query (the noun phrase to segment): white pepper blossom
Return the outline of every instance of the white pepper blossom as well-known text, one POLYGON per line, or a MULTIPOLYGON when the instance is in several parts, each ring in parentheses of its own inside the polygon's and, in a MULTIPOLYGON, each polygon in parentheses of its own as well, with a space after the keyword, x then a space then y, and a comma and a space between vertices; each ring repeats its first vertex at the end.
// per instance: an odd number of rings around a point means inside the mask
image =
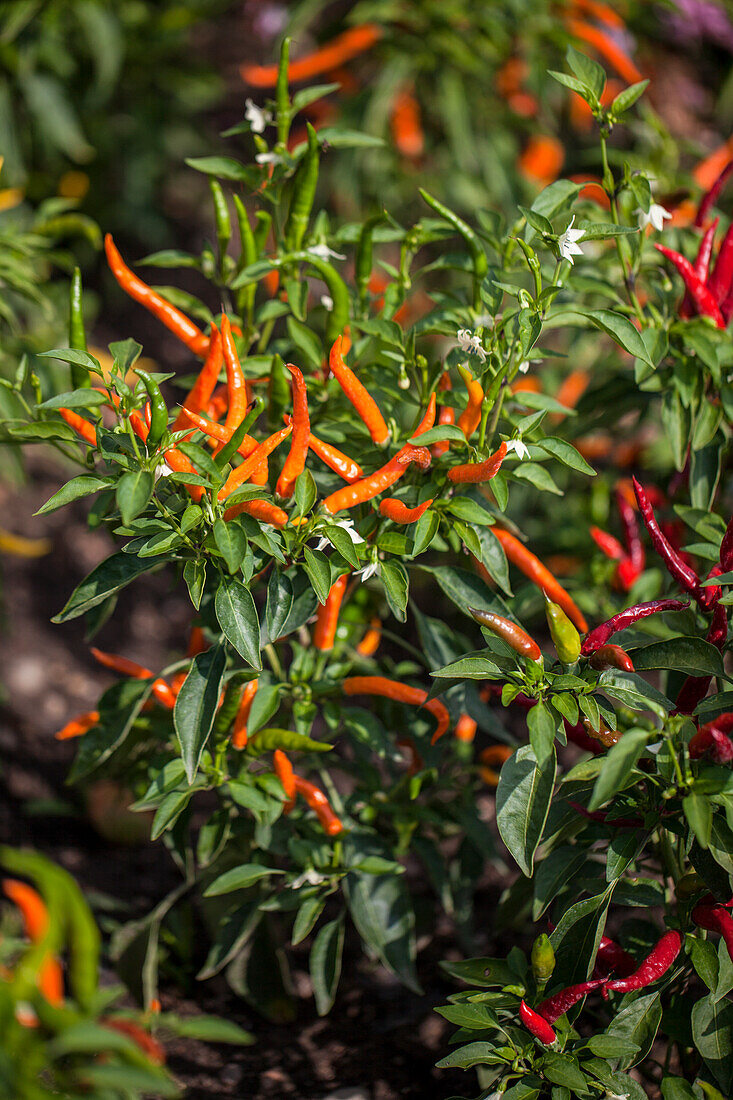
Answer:
POLYGON ((530 452, 526 444, 521 439, 517 438, 506 442, 506 449, 507 453, 514 452, 520 461, 530 456, 530 452))
POLYGON ((459 329, 456 334, 458 344, 463 352, 468 355, 473 354, 478 355, 482 363, 486 362, 487 354, 481 344, 481 339, 479 335, 468 329, 459 329))
MULTIPOLYGON (((342 529, 350 538, 353 544, 359 544, 365 541, 361 535, 353 527, 354 521, 351 519, 345 519, 328 524, 331 526, 336 526, 342 529)), ((329 544, 329 540, 325 536, 321 538, 316 547, 317 550, 321 551, 329 544)))
POLYGON ((264 153, 257 153, 254 160, 259 164, 264 165, 268 164, 277 165, 285 163, 284 158, 277 154, 272 152, 268 152, 264 153))
POLYGON ((257 106, 250 97, 245 100, 245 120, 250 123, 250 127, 252 132, 260 134, 264 131, 268 123, 272 120, 272 116, 270 112, 257 106))
POLYGON ((308 253, 318 258, 325 260, 332 259, 345 260, 347 256, 337 253, 324 243, 322 243, 310 247, 307 249, 308 253))
POLYGON ((575 214, 564 233, 559 236, 558 241, 558 247, 562 258, 574 265, 574 255, 582 255, 583 253, 577 242, 583 238, 585 234, 585 230, 575 229, 572 228, 575 220, 575 214))
POLYGON ((664 221, 672 218, 672 214, 659 204, 653 202, 650 206, 648 213, 639 208, 635 212, 638 216, 639 224, 640 228, 644 229, 650 225, 655 231, 662 231, 664 228, 664 221))

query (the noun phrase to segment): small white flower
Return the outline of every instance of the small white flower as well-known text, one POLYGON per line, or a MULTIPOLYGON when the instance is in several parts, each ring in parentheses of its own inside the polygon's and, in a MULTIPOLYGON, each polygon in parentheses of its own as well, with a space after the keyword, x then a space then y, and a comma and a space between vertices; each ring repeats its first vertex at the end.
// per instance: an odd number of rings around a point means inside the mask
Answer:
POLYGON ((634 212, 638 215, 639 227, 643 229, 650 225, 655 231, 662 231, 664 228, 664 220, 671 219, 673 215, 658 203, 651 203, 648 213, 639 208, 634 212))
POLYGON ((518 369, 519 373, 525 374, 528 372, 530 365, 530 360, 525 360, 519 364, 518 369))
POLYGON ((326 876, 310 867, 290 883, 290 888, 296 890, 306 884, 313 886, 319 885, 326 880, 326 876))
POLYGON ((586 231, 572 228, 575 220, 575 214, 573 218, 564 233, 559 236, 558 241, 558 247, 562 258, 574 264, 573 256, 583 254, 582 250, 576 243, 584 237, 586 231))
POLYGON ((379 573, 380 564, 376 554, 369 563, 360 570, 356 572, 352 575, 361 577, 364 584, 371 577, 379 573))
POLYGON ((605 1095, 606 1095, 606 1100, 630 1100, 630 1094, 627 1093, 621 1094, 612 1093, 607 1091, 605 1095))
POLYGON ((307 250, 311 255, 324 260, 332 259, 345 260, 346 256, 331 249, 324 242, 310 247, 307 250))
POLYGON ((160 478, 169 475, 173 473, 172 469, 164 462, 156 466, 154 473, 154 480, 156 481, 160 478))
POLYGON ((530 456, 529 450, 526 444, 520 439, 515 439, 507 441, 506 446, 507 453, 513 452, 516 453, 518 459, 521 460, 530 456))
POLYGON ((271 164, 273 165, 277 165, 285 163, 284 158, 273 152, 268 152, 266 153, 258 153, 255 157, 256 162, 261 165, 271 164))
POLYGON ((330 313, 333 309, 333 305, 334 305, 332 297, 326 294, 323 294, 320 299, 320 301, 324 308, 330 313))
POLYGON ((457 331, 456 337, 458 344, 463 352, 469 355, 474 354, 478 355, 482 363, 486 362, 487 355, 481 344, 481 339, 479 335, 473 333, 467 329, 461 329, 457 331))
POLYGON ((264 131, 268 123, 272 120, 272 116, 270 112, 257 106, 250 97, 245 100, 245 120, 249 122, 251 131, 258 134, 264 131))
MULTIPOLYGON (((334 523, 330 523, 329 526, 335 526, 339 527, 350 537, 353 544, 357 544, 364 543, 364 539, 353 527, 354 521, 351 519, 345 519, 334 523)), ((323 550, 330 543, 326 537, 322 537, 316 547, 319 551, 323 550)))

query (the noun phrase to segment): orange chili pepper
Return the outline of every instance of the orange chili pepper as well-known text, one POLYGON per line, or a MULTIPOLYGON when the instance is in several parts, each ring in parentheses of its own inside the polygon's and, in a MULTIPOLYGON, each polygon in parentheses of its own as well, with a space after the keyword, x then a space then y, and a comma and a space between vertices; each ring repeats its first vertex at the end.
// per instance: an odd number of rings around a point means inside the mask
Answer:
POLYGON ((497 91, 502 98, 507 99, 516 92, 521 90, 529 74, 529 66, 524 59, 517 57, 511 57, 506 60, 497 71, 495 77, 495 84, 497 91))
POLYGON ((247 725, 251 708, 258 688, 258 679, 256 678, 247 683, 244 687, 233 727, 232 744, 235 749, 243 749, 248 742, 247 725))
POLYGON ((232 334, 229 318, 223 313, 221 323, 221 337, 223 357, 226 369, 228 394, 228 407, 224 428, 228 433, 227 440, 231 437, 241 423, 245 416, 249 402, 248 389, 232 334))
POLYGON ((391 122, 391 130, 394 144, 398 151, 404 156, 411 159, 419 158, 424 152, 424 134, 421 123, 420 106, 412 91, 407 87, 398 92, 392 105, 391 122))
POLYGON ((171 430, 175 432, 184 428, 188 425, 187 410, 198 413, 207 408, 211 399, 217 384, 223 361, 223 357, 221 336, 217 327, 212 324, 209 348, 206 358, 200 372, 172 426, 171 430))
POLYGON ((477 728, 477 722, 464 712, 460 716, 454 728, 454 735, 457 740, 469 743, 474 741, 477 728))
POLYGON ((225 414, 228 405, 227 390, 227 385, 220 385, 215 390, 211 398, 205 411, 208 417, 217 421, 225 414))
MULTIPOLYGON (((129 677, 139 679, 146 679, 154 677, 154 673, 150 670, 139 664, 124 657, 107 653, 91 646, 90 652, 99 663, 112 670, 129 677)), ((175 693, 163 678, 155 678, 152 687, 152 693, 160 704, 172 710, 176 699, 175 693)))
POLYGON ((153 1037, 138 1024, 131 1020, 120 1018, 102 1017, 99 1021, 100 1026, 117 1032, 129 1037, 148 1058, 152 1062, 157 1065, 163 1065, 166 1060, 165 1050, 153 1037))
POLYGON ((585 633, 589 627, 582 613, 570 596, 538 558, 530 551, 514 536, 507 531, 494 526, 492 532, 500 542, 508 559, 547 595, 552 602, 557 603, 568 616, 580 632, 585 633))
POLYGON ((381 640, 381 620, 377 617, 373 617, 370 622, 370 626, 356 647, 357 653, 363 657, 372 657, 376 652, 381 640))
POLYGON ((543 187, 553 182, 559 176, 565 157, 565 151, 559 140, 549 135, 533 135, 529 139, 517 162, 517 168, 523 176, 543 187))
POLYGON ((308 440, 308 447, 331 469, 338 474, 346 481, 350 483, 363 479, 364 472, 360 465, 332 445, 318 438, 310 432, 308 440))
POLYGON ((384 445, 389 438, 389 429, 375 401, 353 372, 344 361, 342 352, 343 336, 338 336, 331 349, 329 359, 329 366, 347 398, 351 403, 368 429, 372 439, 378 445, 384 445))
POLYGON ((263 522, 269 523, 278 528, 283 528, 288 523, 288 516, 285 511, 269 501, 255 499, 242 502, 232 506, 224 512, 224 520, 228 522, 239 514, 246 513, 263 522))
MULTIPOLYGON (((563 381, 555 396, 557 401, 569 409, 575 409, 590 382, 590 376, 587 370, 573 370, 563 381)), ((565 414, 557 413, 557 417, 562 418, 565 414)))
POLYGON ((502 764, 513 754, 514 749, 507 745, 495 745, 483 750, 480 754, 480 759, 485 766, 479 769, 479 773, 482 779, 488 786, 497 787, 501 776, 493 769, 492 765, 502 764))
MULTIPOLYGON (((439 425, 450 424, 452 425, 455 421, 455 409, 446 405, 442 405, 438 414, 437 421, 439 425)), ((450 441, 446 440, 433 444, 430 449, 433 457, 441 457, 450 449, 450 441)), ((452 385, 449 372, 444 371, 438 383, 438 390, 442 392, 451 391, 452 385)))
POLYGON ((105 249, 109 267, 118 283, 127 294, 150 311, 155 316, 195 354, 203 358, 207 354, 210 340, 190 319, 151 288, 130 270, 124 262, 113 241, 110 233, 105 236, 105 249))
POLYGON ((397 481, 411 463, 416 462, 425 470, 430 464, 431 458, 429 451, 423 447, 415 447, 408 444, 383 466, 370 476, 336 491, 323 500, 323 509, 331 514, 350 508, 374 498, 397 481))
MULTIPOLYGON (((191 628, 186 653, 187 658, 192 658, 208 649, 208 645, 202 628, 195 626, 191 628)), ((175 695, 177 695, 189 671, 184 669, 175 674, 172 678, 171 683, 171 687, 175 695)))
POLYGON ((499 471, 507 451, 507 442, 502 442, 496 452, 482 462, 462 464, 451 468, 448 472, 448 479, 454 483, 481 483, 492 479, 499 471))
MULTIPOLYGON (((149 434, 149 426, 141 415, 133 409, 127 415, 131 426, 136 435, 145 443, 149 434)), ((110 407, 112 407, 119 412, 121 401, 116 393, 112 392, 110 394, 111 403, 110 407)))
POLYGON ((584 11, 600 21, 605 23, 609 26, 618 29, 625 29, 626 24, 620 15, 607 4, 596 0, 574 0, 574 6, 582 11, 584 11))
POLYGON ((64 740, 74 738, 82 735, 95 726, 99 722, 100 716, 98 711, 93 710, 78 715, 72 719, 62 728, 55 733, 55 739, 60 740, 64 740))
POLYGON ((481 420, 481 414, 484 392, 479 382, 475 380, 467 368, 459 365, 458 370, 466 385, 468 393, 468 404, 457 420, 458 427, 463 431, 467 441, 479 425, 481 420))
POLYGON ((533 376, 524 376, 511 384, 510 389, 512 394, 527 392, 532 393, 542 393, 542 387, 539 379, 533 376))
POLYGON ((417 522, 433 503, 433 497, 410 509, 401 501, 395 498, 385 498, 380 502, 379 509, 381 515, 395 523, 407 525, 417 522))
MULTIPOLYGON (((196 475, 196 471, 190 461, 179 450, 172 448, 165 452, 164 457, 166 463, 172 471, 196 475)), ((196 485, 186 485, 185 487, 194 502, 198 502, 201 498, 203 494, 203 487, 196 485)))
POLYGON ((329 651, 333 648, 338 622, 339 613, 348 582, 348 574, 344 574, 335 581, 330 590, 325 603, 318 608, 316 623, 313 633, 313 645, 320 651, 329 651))
POLYGON ((733 155, 733 136, 714 150, 696 165, 692 172, 692 176, 695 181, 703 190, 708 191, 716 181, 733 155))
POLYGON ((273 757, 274 770, 283 787, 285 793, 287 797, 287 801, 284 805, 284 814, 290 813, 295 804, 296 793, 295 778, 295 773, 289 759, 281 749, 275 749, 273 757))
MULTIPOLYGON (((382 34, 382 30, 378 25, 367 23, 348 29, 317 50, 290 63, 288 67, 288 81, 293 83, 311 79, 343 64, 368 50, 378 41, 382 34)), ((278 75, 278 65, 262 66, 245 64, 239 69, 244 81, 255 87, 266 88, 275 87, 278 75)))
POLYGON ((578 193, 578 198, 594 202, 605 210, 610 210, 610 200, 603 188, 601 179, 595 176, 581 173, 569 176, 570 182, 586 184, 578 193))
POLYGON ((542 655, 539 645, 530 635, 514 622, 496 613, 470 607, 468 609, 476 622, 499 637, 519 655, 537 662, 542 661, 542 655))
POLYGON ((286 499, 293 495, 296 478, 304 471, 309 446, 310 424, 307 396, 307 387, 302 372, 291 363, 284 364, 292 377, 293 399, 292 435, 290 449, 277 482, 276 490, 279 495, 286 499))
POLYGON ((232 471, 224 485, 219 492, 218 497, 220 501, 225 499, 242 484, 249 479, 262 463, 276 448, 286 438, 291 434, 293 426, 289 425, 274 433, 262 442, 241 465, 232 471))
POLYGON ((416 438, 430 430, 435 424, 437 404, 437 398, 434 391, 430 397, 426 411, 411 437, 416 438))
POLYGON ((95 428, 84 418, 70 409, 61 407, 58 411, 63 420, 71 426, 87 443, 93 447, 97 447, 97 437, 95 428))
POLYGON ((436 718, 437 727, 431 741, 432 745, 446 733, 450 726, 450 715, 444 704, 438 699, 427 700, 428 693, 424 690, 412 687, 403 683, 379 676, 357 676, 345 678, 342 682, 343 693, 349 696, 362 695, 375 695, 424 708, 436 718))
POLYGON ((293 778, 296 792, 301 794, 309 806, 316 814, 325 832, 330 836, 339 835, 343 830, 343 823, 333 811, 324 793, 314 784, 294 773, 293 778))
MULTIPOLYGON (((48 910, 45 902, 37 891, 22 881, 6 878, 2 883, 5 894, 20 910, 23 919, 24 931, 33 944, 40 942, 47 933, 49 923, 48 910)), ((57 1006, 61 1005, 64 999, 63 982, 63 973, 60 962, 52 956, 48 956, 43 962, 39 971, 38 988, 46 1000, 51 1004, 57 1006)))
MULTIPOLYGON (((226 428, 212 420, 191 410, 186 410, 186 417, 188 421, 211 439, 223 443, 227 443, 231 437, 231 434, 226 428)), ((244 457, 249 457, 258 445, 256 440, 250 435, 245 435, 238 450, 244 457)))
POLYGON ((640 82, 645 78, 634 63, 607 32, 582 20, 570 18, 566 20, 566 25, 570 33, 591 45, 608 63, 612 65, 623 79, 632 84, 640 82))

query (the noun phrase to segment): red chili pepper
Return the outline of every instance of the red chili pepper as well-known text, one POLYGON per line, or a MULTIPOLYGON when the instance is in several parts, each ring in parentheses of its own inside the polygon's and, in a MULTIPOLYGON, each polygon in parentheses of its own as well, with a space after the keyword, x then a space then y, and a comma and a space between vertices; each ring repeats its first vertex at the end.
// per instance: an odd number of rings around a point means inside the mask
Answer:
POLYGON ((590 737, 587 732, 584 724, 581 720, 573 726, 564 718, 564 726, 568 740, 583 750, 591 753, 594 755, 600 755, 605 751, 603 746, 595 739, 590 737))
POLYGON ((689 754, 691 759, 698 759, 710 752, 711 756, 716 763, 723 765, 733 762, 733 742, 721 726, 721 719, 728 716, 719 716, 721 717, 700 727, 690 740, 688 747, 689 754))
POLYGON ((615 493, 616 500, 624 533, 628 556, 633 566, 638 573, 642 572, 646 563, 646 557, 634 508, 621 488, 617 486, 615 493))
POLYGON ((421 504, 413 508, 408 507, 401 501, 395 498, 385 498, 380 502, 379 509, 381 515, 396 523, 405 525, 417 522, 433 503, 433 498, 428 499, 421 504))
POLYGON ((632 956, 613 940, 603 935, 599 944, 594 971, 594 978, 606 978, 615 971, 621 978, 631 975, 636 969, 636 963, 632 956))
POLYGON ((307 388, 302 372, 292 364, 286 363, 286 369, 290 372, 293 382, 293 410, 292 425, 293 429, 290 450, 277 483, 276 490, 279 495, 286 499, 293 495, 296 478, 304 471, 309 446, 310 424, 307 396, 307 388))
POLYGON ((448 479, 454 483, 481 483, 490 480, 498 473, 507 452, 507 442, 502 442, 496 452, 481 462, 464 464, 453 467, 448 471, 448 479))
POLYGON ((343 823, 333 811, 324 793, 314 784, 295 774, 293 778, 296 792, 302 795, 311 809, 315 812, 324 830, 330 836, 335 836, 343 832, 343 823))
POLYGON ((318 438, 310 432, 308 442, 308 448, 331 469, 338 474, 346 481, 351 484, 364 478, 364 472, 360 465, 332 445, 318 438))
POLYGON ((695 571, 685 562, 663 534, 656 519, 652 506, 643 488, 636 478, 632 478, 633 484, 642 517, 649 533, 652 542, 670 574, 686 592, 690 593, 704 610, 711 604, 711 595, 700 587, 700 579, 695 571))
POLYGON ((364 695, 375 695, 424 708, 429 711, 437 720, 437 727, 431 740, 432 745, 449 730, 450 724, 450 716, 448 710, 440 700, 434 699, 428 701, 426 691, 380 676, 357 676, 345 678, 342 682, 342 690, 347 696, 364 695))
POLYGON ((100 713, 95 710, 83 713, 71 720, 54 735, 56 740, 62 740, 71 739, 82 735, 99 723, 100 713))
POLYGON ((203 358, 209 350, 209 338, 187 317, 146 284, 127 267, 113 241, 111 234, 105 234, 105 249, 110 270, 121 287, 127 294, 146 308, 155 316, 195 354, 203 358))
POLYGON ((295 773, 289 759, 282 750, 276 749, 273 755, 273 761, 275 773, 280 781, 287 797, 287 800, 283 808, 285 814, 289 813, 295 805, 296 792, 295 779, 295 773))
POLYGON ((515 623, 508 619, 495 613, 479 609, 469 607, 468 611, 477 623, 494 633, 509 645, 515 652, 536 662, 542 660, 542 654, 538 643, 515 623))
POLYGON ((181 430, 188 426, 189 421, 187 414, 188 409, 198 414, 207 409, 218 382, 219 375, 223 364, 223 357, 221 336, 217 327, 212 324, 209 348, 206 358, 200 372, 172 426, 171 431, 181 430))
POLYGON ((262 522, 268 523, 280 529, 284 528, 288 522, 288 515, 283 509, 268 501, 255 499, 239 503, 225 510, 223 519, 227 522, 243 513, 248 514, 262 522))
POLYGON ((673 263, 682 277, 686 287, 690 294, 699 313, 711 317, 719 328, 725 328, 725 323, 716 299, 710 289, 696 276, 693 266, 685 257, 671 249, 657 243, 654 247, 673 263))
POLYGON ((679 954, 682 944, 682 937, 678 931, 670 931, 664 934, 654 948, 634 973, 625 978, 617 979, 607 982, 602 989, 602 995, 606 1000, 609 991, 626 992, 644 988, 661 978, 671 967, 679 954))
POLYGON ((718 303, 722 303, 730 293, 733 280, 733 224, 727 230, 719 249, 717 259, 712 271, 707 281, 707 286, 710 292, 718 303))
POLYGON ((535 555, 530 552, 517 538, 506 531, 495 526, 491 531, 500 542, 508 559, 547 595, 550 600, 560 606, 581 633, 587 631, 588 627, 583 614, 569 595, 552 574, 535 555))
POLYGON ((71 426, 90 446, 97 447, 97 436, 95 428, 86 420, 81 416, 70 409, 61 407, 58 411, 63 420, 71 426))
POLYGON ((232 746, 237 749, 243 749, 248 743, 247 724, 252 705, 258 688, 258 678, 251 680, 244 686, 238 709, 233 723, 232 746))
POLYGON ((429 468, 431 459, 430 452, 425 447, 415 447, 407 444, 383 466, 370 476, 334 492, 323 501, 323 508, 332 515, 372 499, 384 491, 401 478, 410 464, 415 462, 423 469, 429 468))
POLYGON ((521 1021, 528 1031, 545 1046, 552 1046, 556 1041, 557 1037, 555 1031, 543 1017, 531 1009, 524 1000, 520 1000, 519 1015, 521 1021))
POLYGON ((312 636, 314 647, 320 651, 329 651, 333 649, 341 606, 348 582, 348 574, 344 574, 335 581, 329 592, 325 603, 318 608, 315 628, 312 636))
POLYGON ((384 445, 389 440, 389 429, 374 399, 344 361, 342 353, 343 336, 339 336, 331 348, 329 359, 330 368, 347 398, 351 403, 368 429, 372 439, 378 445, 384 445))
POLYGON ((689 606, 688 602, 675 599, 664 599, 636 605, 623 611, 612 617, 592 630, 583 641, 581 651, 582 655, 588 656, 609 640, 616 633, 651 615, 667 611, 685 610, 689 606))
MULTIPOLYGON (((153 678, 155 674, 150 670, 139 664, 124 657, 103 652, 95 647, 91 647, 90 652, 99 663, 106 667, 123 675, 137 679, 146 679, 153 678)), ((175 693, 163 678, 154 678, 152 686, 152 693, 159 703, 169 709, 173 709, 176 699, 175 693)))
POLYGON ((594 979, 565 988, 542 1002, 538 1007, 536 1011, 548 1024, 552 1024, 566 1013, 589 993, 599 988, 604 984, 603 980, 594 979))
POLYGON ((612 644, 605 644, 594 650, 590 657, 590 664, 594 669, 601 671, 613 668, 628 672, 634 672, 634 666, 630 657, 622 647, 612 644))
POLYGON ((718 198, 733 169, 733 159, 725 165, 715 181, 703 196, 700 202, 694 223, 695 227, 701 227, 704 223, 708 213, 718 198))
POLYGON ((694 922, 699 926, 707 930, 719 933, 724 940, 729 956, 733 962, 733 918, 723 905, 711 905, 701 904, 694 908, 691 915, 694 922))
MULTIPOLYGON (((697 277, 711 289, 708 279, 710 262, 716 230, 720 220, 716 218, 706 231, 701 240, 694 266, 694 271, 697 277)), ((691 294, 686 290, 685 294, 679 309, 680 317, 687 319, 694 315, 694 303, 691 294)))
POLYGON ((138 1024, 131 1020, 113 1017, 101 1017, 99 1021, 100 1026, 120 1033, 130 1038, 147 1057, 151 1061, 157 1065, 163 1065, 166 1060, 165 1050, 153 1037, 138 1024))
POLYGON ((458 370, 466 385, 468 393, 468 402, 465 409, 458 418, 457 425, 463 432, 468 441, 481 422, 482 408, 484 392, 479 382, 475 380, 467 368, 459 365, 458 370))
POLYGON ((231 472, 224 485, 219 491, 218 498, 221 502, 230 495, 242 484, 249 479, 267 458, 292 432, 292 426, 288 425, 274 433, 257 446, 255 450, 235 469, 231 472))
POLYGON ((591 526, 590 530, 590 534, 593 540, 605 556, 614 561, 623 561, 627 556, 620 542, 612 535, 595 526, 591 526))

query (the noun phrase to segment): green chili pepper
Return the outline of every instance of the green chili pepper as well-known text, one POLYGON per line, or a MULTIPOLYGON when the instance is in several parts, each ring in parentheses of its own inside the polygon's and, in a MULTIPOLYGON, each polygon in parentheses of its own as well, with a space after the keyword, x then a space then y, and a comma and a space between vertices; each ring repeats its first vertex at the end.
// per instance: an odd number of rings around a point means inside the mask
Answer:
POLYGON ((268 211, 260 210, 255 214, 255 228, 253 233, 256 249, 255 259, 264 251, 272 222, 272 217, 268 211))
MULTIPOLYGON (((82 285, 80 269, 75 266, 70 284, 69 348, 86 352, 87 346, 82 307, 82 285)), ((72 386, 76 388, 87 387, 91 385, 91 379, 87 370, 82 365, 71 363, 70 367, 72 386)))
POLYGON ((288 74, 291 38, 284 37, 281 47, 276 88, 276 119, 278 144, 286 147, 289 134, 291 115, 288 74))
POLYGON ((470 226, 451 210, 424 190, 420 188, 420 194, 423 199, 430 207, 453 227, 465 241, 471 254, 473 265, 473 307, 478 310, 481 306, 480 290, 482 282, 488 271, 488 261, 480 240, 470 226))
POLYGON ((535 289, 535 301, 538 301, 542 292, 542 283, 540 263, 538 258, 534 250, 524 239, 517 237, 516 240, 524 254, 526 260, 534 279, 535 289))
POLYGON ((307 122, 308 147, 294 177, 291 201, 284 232, 285 247, 289 251, 295 251, 300 248, 307 228, 314 201, 319 171, 319 147, 316 130, 307 122))
POLYGON ((581 641, 579 633, 571 621, 559 605, 546 599, 546 615, 552 640, 562 664, 572 665, 579 659, 581 648, 581 641))
POLYGON ((333 307, 329 314, 326 326, 325 339, 329 348, 344 329, 349 322, 350 306, 349 293, 346 285, 340 275, 330 263, 312 255, 306 251, 298 251, 279 258, 278 266, 295 261, 306 262, 315 270, 326 284, 330 296, 333 302, 333 307))
POLYGON ((260 414, 264 405, 264 401, 261 397, 256 396, 249 407, 249 411, 228 442, 215 457, 215 463, 221 470, 238 449, 246 435, 260 414))
POLYGON ((355 269, 355 277, 360 303, 363 307, 365 303, 372 271, 373 257, 373 235, 375 227, 385 220, 384 212, 368 217, 361 230, 356 252, 355 269))
POLYGON ((538 985, 544 986, 552 975, 555 965, 555 954, 548 935, 543 932, 534 942, 531 953, 531 962, 534 978, 538 985))
POLYGON ((143 383, 149 397, 151 413, 151 421, 147 441, 149 447, 155 447, 162 437, 168 426, 168 410, 157 383, 147 371, 136 367, 135 369, 138 376, 143 383))
MULTIPOLYGON (((257 255, 257 247, 246 209, 240 197, 235 194, 233 198, 237 219, 240 241, 240 256, 235 269, 235 275, 255 262, 257 255)), ((252 324, 252 315, 256 293, 256 285, 253 284, 240 289, 237 296, 237 307, 240 314, 247 317, 248 322, 252 324)))
POLYGON ((289 404, 291 395, 291 380, 280 355, 275 354, 272 359, 268 392, 267 426, 269 431, 273 432, 282 426, 284 413, 289 404))
POLYGON ((216 231, 219 249, 219 257, 220 267, 223 272, 224 259, 231 236, 231 221, 229 211, 222 187, 217 180, 210 178, 209 183, 214 205, 216 231))

